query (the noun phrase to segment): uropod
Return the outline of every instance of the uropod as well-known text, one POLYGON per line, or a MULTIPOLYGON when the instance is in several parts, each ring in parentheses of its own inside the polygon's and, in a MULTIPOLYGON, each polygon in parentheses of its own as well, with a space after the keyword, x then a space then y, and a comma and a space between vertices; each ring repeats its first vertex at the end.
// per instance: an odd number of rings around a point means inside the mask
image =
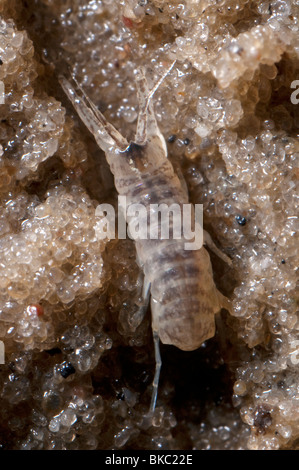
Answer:
MULTIPOLYGON (((223 308, 230 310, 229 300, 221 294, 215 286, 209 254, 203 246, 196 250, 185 250, 185 239, 160 239, 135 239, 137 259, 144 272, 144 302, 151 298, 151 314, 156 364, 150 408, 150 412, 154 411, 156 403, 161 362, 159 347, 159 339, 165 344, 173 345, 184 351, 191 351, 196 349, 204 342, 215 335, 215 315, 223 308)), ((188 194, 185 186, 176 173, 167 155, 167 148, 165 140, 158 126, 154 112, 152 100, 154 93, 174 65, 174 61, 153 88, 149 90, 144 70, 138 68, 136 76, 139 106, 139 112, 135 140, 130 142, 110 124, 74 79, 74 87, 63 75, 59 79, 62 87, 83 122, 93 135, 98 145, 105 153, 107 161, 114 176, 115 186, 119 194, 126 197, 129 204, 141 204, 150 210, 153 203, 177 204, 181 206, 188 203, 188 194)), ((216 247, 208 233, 204 231, 204 241, 217 255, 231 265, 231 260, 216 247)))

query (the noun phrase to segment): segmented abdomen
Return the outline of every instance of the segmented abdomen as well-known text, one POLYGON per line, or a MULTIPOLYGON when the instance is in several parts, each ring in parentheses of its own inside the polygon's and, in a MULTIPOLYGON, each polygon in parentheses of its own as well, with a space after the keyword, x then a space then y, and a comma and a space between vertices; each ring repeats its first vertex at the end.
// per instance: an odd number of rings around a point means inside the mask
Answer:
MULTIPOLYGON (((215 329, 214 314, 218 312, 221 307, 217 289, 214 283, 211 264, 209 255, 203 247, 199 250, 185 250, 186 239, 179 240, 168 239, 149 240, 136 240, 137 255, 145 274, 146 282, 151 282, 151 305, 153 329, 157 331, 161 340, 165 344, 171 344, 183 350, 195 350, 206 340, 214 335, 215 329)), ((150 204, 185 204, 189 201, 183 189, 168 160, 157 172, 139 181, 118 180, 118 193, 127 195, 128 203, 136 203, 145 205, 149 211, 150 204)))
POLYGON ((164 240, 155 246, 145 242, 143 247, 147 252, 147 260, 144 267, 144 272, 151 284, 151 303, 153 323, 153 329, 159 332, 160 339, 165 344, 171 344, 183 350, 195 350, 206 340, 213 336, 215 332, 214 314, 221 309, 217 290, 214 283, 209 255, 203 246, 200 250, 192 251, 185 250, 183 241, 164 240))

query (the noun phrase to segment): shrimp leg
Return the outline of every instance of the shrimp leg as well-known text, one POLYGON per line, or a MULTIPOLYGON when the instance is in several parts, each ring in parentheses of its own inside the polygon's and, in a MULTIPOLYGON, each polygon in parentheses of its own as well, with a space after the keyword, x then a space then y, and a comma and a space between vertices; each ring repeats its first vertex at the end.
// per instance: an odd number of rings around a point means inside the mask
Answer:
POLYGON ((203 234, 204 244, 206 244, 216 255, 230 266, 232 266, 232 262, 231 259, 216 246, 211 237, 207 231, 203 230, 203 234))
POLYGON ((154 349, 155 351, 155 373, 153 383, 153 388, 149 414, 153 414, 156 404, 158 392, 158 387, 162 362, 160 352, 159 341, 160 343, 159 335, 157 331, 153 330, 154 349))
POLYGON ((149 306, 150 292, 150 287, 151 285, 144 276, 143 279, 143 284, 142 293, 137 303, 136 304, 138 308, 136 312, 135 312, 133 316, 134 320, 134 325, 136 325, 136 328, 141 324, 147 312, 149 306))

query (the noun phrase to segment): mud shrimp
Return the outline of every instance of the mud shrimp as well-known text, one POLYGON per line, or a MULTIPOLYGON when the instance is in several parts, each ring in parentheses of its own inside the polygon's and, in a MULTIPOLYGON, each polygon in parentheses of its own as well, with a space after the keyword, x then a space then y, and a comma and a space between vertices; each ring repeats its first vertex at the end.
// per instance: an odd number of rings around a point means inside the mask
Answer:
MULTIPOLYGON (((163 239, 153 240, 135 240, 138 261, 142 267, 144 275, 144 299, 151 299, 152 325, 156 363, 150 412, 154 411, 156 403, 161 362, 159 347, 159 339, 165 344, 173 345, 185 351, 195 350, 205 341, 215 335, 215 315, 223 308, 230 309, 228 300, 217 289, 214 283, 212 269, 209 254, 203 246, 198 250, 184 250, 184 240, 163 239)), ((64 76, 59 79, 62 87, 83 122, 93 135, 98 145, 105 153, 107 161, 114 176, 115 185, 119 195, 125 195, 130 204, 137 203, 142 204, 149 209, 149 205, 155 203, 177 204, 182 205, 188 203, 188 194, 167 156, 167 149, 164 137, 161 133, 155 117, 152 100, 153 94, 174 65, 174 62, 166 71, 154 87, 150 91, 143 69, 138 69, 136 78, 139 104, 139 112, 135 140, 130 142, 113 127, 84 92, 78 83, 73 87, 64 76)), ((204 241, 217 255, 231 265, 231 260, 216 247, 208 234, 204 231, 204 241)))

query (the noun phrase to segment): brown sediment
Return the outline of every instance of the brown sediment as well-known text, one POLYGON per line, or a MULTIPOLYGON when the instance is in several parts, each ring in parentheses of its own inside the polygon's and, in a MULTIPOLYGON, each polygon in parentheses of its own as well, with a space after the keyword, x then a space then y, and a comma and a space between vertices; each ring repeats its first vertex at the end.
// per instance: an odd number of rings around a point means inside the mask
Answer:
POLYGON ((296 1, 273 2, 238 0, 209 1, 176 0, 122 1, 48 0, 34 1, 4 0, 0 6, 0 76, 5 88, 5 103, 0 105, 0 334, 6 349, 5 365, 0 365, 0 444, 7 449, 294 449, 298 443, 298 296, 296 288, 298 257, 298 226, 297 185, 299 106, 291 102, 292 83, 299 78, 298 31, 299 8, 296 1), (162 347, 162 373, 155 419, 149 425, 145 418, 149 407, 154 363, 149 314, 139 326, 138 307, 143 286, 132 240, 102 241, 100 219, 95 212, 99 202, 115 203, 116 192, 105 158, 70 106, 59 85, 56 75, 74 73, 86 92, 114 126, 130 141, 135 132, 138 105, 134 74, 137 66, 143 66, 152 85, 175 58, 177 63, 155 94, 154 103, 160 128, 168 144, 169 157, 185 176, 191 201, 204 205, 204 224, 218 245, 233 259, 232 269, 211 254, 217 287, 231 300, 233 315, 223 314, 215 336, 196 352, 184 353, 172 347, 162 347))

